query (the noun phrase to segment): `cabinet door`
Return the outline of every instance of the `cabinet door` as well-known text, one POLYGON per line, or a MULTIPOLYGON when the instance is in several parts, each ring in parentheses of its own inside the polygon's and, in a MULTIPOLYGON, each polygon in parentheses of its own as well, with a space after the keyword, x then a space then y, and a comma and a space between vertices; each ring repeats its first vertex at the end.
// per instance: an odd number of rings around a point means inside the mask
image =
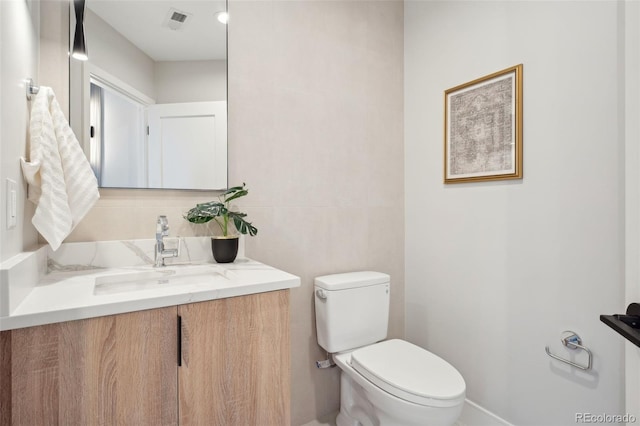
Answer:
POLYGON ((179 416, 181 425, 258 426, 281 426, 290 424, 290 362, 289 339, 289 290, 278 291, 179 306, 178 310, 182 324, 182 363, 178 370, 179 386, 179 416))
POLYGON ((175 425, 177 421, 177 344, 176 307, 165 308, 40 326, 3 332, 0 344, 2 376, 0 406, 2 424, 27 425, 175 425), (6 369, 11 372, 5 376, 6 369))

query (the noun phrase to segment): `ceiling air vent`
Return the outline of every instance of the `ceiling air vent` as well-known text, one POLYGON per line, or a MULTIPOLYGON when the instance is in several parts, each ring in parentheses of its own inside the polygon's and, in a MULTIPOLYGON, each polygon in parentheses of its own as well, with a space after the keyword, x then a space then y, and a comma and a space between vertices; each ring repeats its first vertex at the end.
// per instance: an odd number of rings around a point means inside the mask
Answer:
POLYGON ((178 31, 183 30, 185 25, 189 20, 192 15, 186 12, 182 11, 172 8, 170 8, 167 14, 163 23, 163 27, 171 28, 171 30, 178 31))

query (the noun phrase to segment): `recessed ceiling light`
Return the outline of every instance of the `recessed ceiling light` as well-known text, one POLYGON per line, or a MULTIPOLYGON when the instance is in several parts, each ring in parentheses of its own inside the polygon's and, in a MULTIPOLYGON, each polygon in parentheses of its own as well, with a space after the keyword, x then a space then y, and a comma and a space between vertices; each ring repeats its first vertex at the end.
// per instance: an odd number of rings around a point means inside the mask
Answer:
POLYGON ((218 21, 224 24, 227 24, 228 20, 228 13, 225 11, 221 11, 223 12, 217 12, 215 15, 218 21))

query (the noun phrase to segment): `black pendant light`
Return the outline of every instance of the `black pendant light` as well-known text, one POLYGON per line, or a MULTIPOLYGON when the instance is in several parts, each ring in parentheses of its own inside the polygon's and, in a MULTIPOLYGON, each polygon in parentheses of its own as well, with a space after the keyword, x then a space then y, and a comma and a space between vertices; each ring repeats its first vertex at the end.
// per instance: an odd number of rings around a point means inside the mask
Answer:
POLYGON ((85 0, 74 0, 74 6, 76 22, 72 53, 72 57, 78 60, 85 61, 88 59, 84 30, 84 18, 85 0))

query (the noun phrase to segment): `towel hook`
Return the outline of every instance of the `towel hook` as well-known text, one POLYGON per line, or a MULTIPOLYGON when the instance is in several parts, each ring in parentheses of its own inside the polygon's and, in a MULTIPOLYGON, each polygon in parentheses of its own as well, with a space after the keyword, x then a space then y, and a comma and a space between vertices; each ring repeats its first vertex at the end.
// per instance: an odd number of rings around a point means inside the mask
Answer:
POLYGON ((32 100, 34 95, 38 94, 39 90, 39 86, 36 86, 33 80, 34 79, 29 78, 25 80, 26 94, 28 100, 32 100))
POLYGON ((589 349, 582 345, 582 339, 574 331, 563 331, 561 340, 562 344, 570 349, 580 349, 588 353, 588 361, 587 365, 579 364, 563 358, 550 352, 549 346, 545 346, 545 350, 548 355, 553 358, 560 361, 582 370, 590 370, 592 367, 592 360, 593 356, 591 351, 589 349))

